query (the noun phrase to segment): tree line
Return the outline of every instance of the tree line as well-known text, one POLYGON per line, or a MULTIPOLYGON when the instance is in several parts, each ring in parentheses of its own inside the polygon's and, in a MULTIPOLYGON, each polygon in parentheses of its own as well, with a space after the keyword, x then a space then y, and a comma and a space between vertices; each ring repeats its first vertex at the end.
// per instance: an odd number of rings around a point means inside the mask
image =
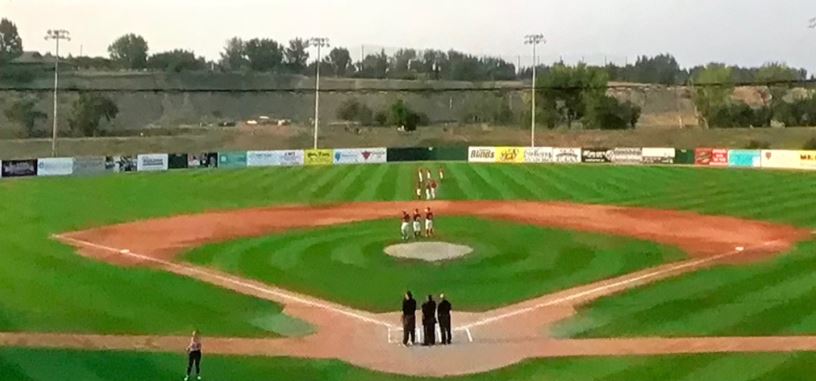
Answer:
MULTIPOLYGON (((69 61, 79 69, 100 70, 149 70, 175 72, 210 70, 228 72, 268 72, 286 74, 314 75, 317 63, 311 59, 308 39, 296 38, 284 43, 271 38, 253 38, 247 40, 235 37, 226 41, 218 60, 209 61, 189 50, 181 49, 151 53, 148 42, 138 34, 127 34, 116 39, 108 46, 108 57, 68 57, 69 61)), ((531 78, 532 67, 520 68, 504 59, 497 57, 482 57, 455 51, 400 49, 389 55, 382 50, 368 54, 358 60, 353 59, 346 47, 335 47, 325 52, 319 63, 321 72, 331 76, 356 78, 449 80, 464 81, 500 81, 531 78)), ((632 63, 621 65, 611 63, 593 68, 606 72, 608 81, 662 84, 667 85, 689 85, 706 67, 702 65, 684 69, 671 54, 659 54, 653 57, 640 56, 632 63)), ((0 24, 0 63, 10 61, 23 53, 23 42, 14 23, 3 18, 0 24)), ((764 67, 743 67, 728 65, 732 82, 761 82, 769 71, 764 67)), ((771 64, 781 78, 792 80, 806 80, 809 74, 803 69, 791 68, 781 64, 771 64)), ((549 65, 541 65, 536 68, 544 74, 555 68, 564 66, 563 61, 549 65)))

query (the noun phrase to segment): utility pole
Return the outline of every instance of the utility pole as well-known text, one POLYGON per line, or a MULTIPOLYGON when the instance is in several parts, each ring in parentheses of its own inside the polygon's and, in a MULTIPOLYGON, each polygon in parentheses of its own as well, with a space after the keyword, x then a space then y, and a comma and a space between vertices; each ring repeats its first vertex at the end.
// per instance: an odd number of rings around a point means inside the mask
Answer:
POLYGON ((51 152, 51 157, 56 157, 56 148, 58 124, 58 97, 59 75, 59 52, 60 40, 65 40, 70 41, 70 33, 66 30, 56 29, 54 30, 48 30, 45 39, 48 40, 54 40, 56 45, 55 54, 54 80, 53 111, 52 143, 51 152))
POLYGON ((320 76, 321 56, 321 48, 330 46, 328 38, 318 37, 309 40, 309 44, 317 47, 316 75, 315 86, 315 100, 314 123, 314 141, 313 148, 317 150, 318 146, 319 113, 320 76))
POLYGON ((524 37, 524 44, 532 45, 533 55, 532 86, 531 101, 531 147, 535 147, 535 137, 536 115, 536 80, 537 58, 537 52, 536 48, 538 44, 546 43, 542 34, 532 34, 524 37))

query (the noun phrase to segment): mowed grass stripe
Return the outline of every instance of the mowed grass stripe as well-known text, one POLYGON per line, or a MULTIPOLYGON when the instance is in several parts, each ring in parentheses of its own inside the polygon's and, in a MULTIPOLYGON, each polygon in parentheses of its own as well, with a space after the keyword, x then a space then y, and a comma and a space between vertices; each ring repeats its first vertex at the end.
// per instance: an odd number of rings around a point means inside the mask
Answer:
POLYGON ((505 186, 510 185, 515 194, 515 198, 521 200, 534 200, 541 197, 539 193, 537 185, 526 179, 514 166, 507 165, 505 166, 500 166, 497 171, 501 176, 500 181, 505 181, 505 186))
POLYGON ((388 176, 389 165, 369 165, 365 167, 365 172, 361 176, 359 187, 356 193, 350 194, 344 194, 348 199, 356 201, 373 200, 377 199, 378 190, 382 185, 384 183, 393 183, 396 176, 388 176))
MULTIPOLYGON (((583 337, 591 336, 602 337, 651 334, 672 335, 711 334, 723 335, 772 334, 783 331, 789 326, 804 328, 797 324, 801 319, 784 323, 779 327, 774 327, 773 323, 750 326, 740 326, 739 321, 750 318, 751 314, 762 314, 766 317, 788 313, 793 308, 788 301, 809 293, 810 288, 804 287, 812 278, 810 269, 814 267, 813 244, 806 244, 792 257, 783 258, 774 263, 754 265, 746 269, 715 269, 676 280, 665 281, 660 284, 594 303, 587 311, 582 311, 578 316, 616 316, 602 324, 595 322, 593 329, 585 330, 577 334, 583 337), (782 295, 777 289, 790 289, 790 299, 777 299, 773 301, 762 299, 762 295, 782 295), (683 285, 694 285, 695 288, 688 288, 683 285)), ((812 332, 816 327, 812 326, 801 332, 812 332)), ((801 311, 805 299, 796 304, 801 311)), ((579 319, 576 324, 585 326, 586 322, 579 319)), ((569 323, 565 323, 565 330, 570 332, 569 323)), ((572 327, 577 332, 580 328, 572 327)))
POLYGON ((336 184, 326 196, 327 199, 334 201, 350 200, 360 193, 370 180, 369 175, 372 168, 365 165, 350 165, 350 171, 346 173, 344 177, 336 184))

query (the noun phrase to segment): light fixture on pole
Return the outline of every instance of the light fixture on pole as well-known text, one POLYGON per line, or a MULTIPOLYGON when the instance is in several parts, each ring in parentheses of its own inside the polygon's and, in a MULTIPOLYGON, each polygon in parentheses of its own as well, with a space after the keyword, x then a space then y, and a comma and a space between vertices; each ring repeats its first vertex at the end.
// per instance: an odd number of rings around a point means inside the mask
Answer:
POLYGON ((321 51, 321 48, 329 46, 329 39, 320 37, 321 38, 311 38, 308 45, 317 47, 316 73, 315 88, 315 99, 314 122, 314 141, 313 148, 317 150, 318 146, 319 113, 319 104, 320 82, 321 51))
POLYGON ((52 143, 51 152, 52 157, 56 157, 56 146, 58 122, 58 97, 59 75, 59 54, 60 40, 65 40, 70 41, 70 33, 66 30, 56 29, 54 30, 48 30, 45 39, 48 40, 54 40, 56 45, 55 54, 54 80, 53 111, 52 143))
POLYGON ((531 112, 531 147, 535 147, 535 135, 536 113, 536 78, 537 56, 537 45, 547 42, 542 34, 531 34, 524 37, 524 43, 532 46, 533 55, 532 74, 531 112))

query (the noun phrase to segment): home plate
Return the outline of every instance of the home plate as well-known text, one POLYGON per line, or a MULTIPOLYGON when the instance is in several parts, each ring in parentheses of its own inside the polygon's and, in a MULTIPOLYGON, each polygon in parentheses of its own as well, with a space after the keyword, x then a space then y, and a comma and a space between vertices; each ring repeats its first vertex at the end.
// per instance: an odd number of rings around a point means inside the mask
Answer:
POLYGON ((737 247, 734 249, 738 252, 740 252, 744 251, 744 247, 740 246, 738 247, 737 247))
POLYGON ((125 254, 129 254, 130 252, 131 251, 127 249, 124 249, 120 250, 120 253, 125 254))

